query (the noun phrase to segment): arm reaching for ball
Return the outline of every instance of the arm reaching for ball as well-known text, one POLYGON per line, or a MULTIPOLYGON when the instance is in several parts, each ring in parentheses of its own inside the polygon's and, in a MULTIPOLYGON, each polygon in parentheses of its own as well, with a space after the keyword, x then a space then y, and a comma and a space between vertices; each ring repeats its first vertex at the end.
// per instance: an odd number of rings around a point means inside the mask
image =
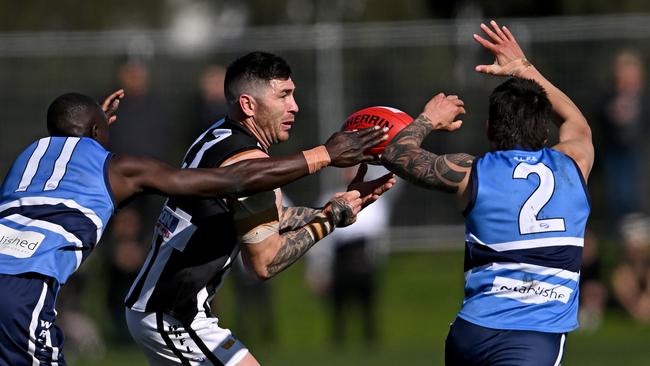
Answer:
POLYGON ((459 115, 465 113, 464 102, 456 96, 440 93, 432 98, 426 105, 422 113, 408 126, 388 142, 381 159, 385 167, 397 175, 413 183, 425 188, 441 190, 463 196, 466 190, 474 156, 462 153, 438 155, 423 149, 420 146, 425 137, 435 130, 455 131, 461 127, 463 121, 455 119, 459 115))

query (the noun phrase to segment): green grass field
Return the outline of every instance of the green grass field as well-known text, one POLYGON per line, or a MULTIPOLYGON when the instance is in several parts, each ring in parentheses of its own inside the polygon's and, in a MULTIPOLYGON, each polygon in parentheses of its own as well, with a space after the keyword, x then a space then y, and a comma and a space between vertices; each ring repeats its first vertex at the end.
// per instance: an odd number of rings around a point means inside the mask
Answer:
MULTIPOLYGON (((444 341, 449 323, 454 317, 462 298, 462 252, 457 252, 394 254, 385 261, 381 276, 382 284, 378 301, 380 341, 370 347, 361 341, 361 330, 357 322, 352 322, 350 333, 342 347, 333 347, 329 341, 329 328, 326 302, 310 293, 303 281, 302 262, 272 280, 277 331, 277 338, 273 344, 263 342, 257 337, 243 340, 263 365, 393 365, 403 363, 414 365, 442 365, 444 341)), ((612 310, 607 313, 601 329, 592 334, 576 332, 569 336, 563 365, 650 365, 650 326, 635 325, 625 314, 612 310)), ((113 347, 109 346, 104 355, 68 360, 71 366, 94 365, 147 365, 136 349, 129 347, 113 347)), ((233 324, 234 305, 232 299, 232 289, 228 282, 219 294, 218 304, 223 325, 237 331, 233 324)), ((258 309, 265 315, 267 309, 258 309)))

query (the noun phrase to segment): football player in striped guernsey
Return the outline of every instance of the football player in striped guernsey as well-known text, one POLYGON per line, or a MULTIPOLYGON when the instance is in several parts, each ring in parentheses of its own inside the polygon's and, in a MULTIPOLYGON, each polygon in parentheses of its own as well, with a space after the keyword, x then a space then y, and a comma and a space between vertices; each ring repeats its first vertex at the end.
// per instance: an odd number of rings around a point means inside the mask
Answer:
MULTIPOLYGON (((92 251, 100 239, 108 221, 118 207, 135 195, 151 193, 184 197, 192 195, 206 198, 235 196, 272 189, 315 171, 312 167, 315 163, 320 167, 327 165, 348 166, 374 158, 363 154, 363 150, 385 139, 384 132, 378 129, 334 134, 325 145, 318 148, 318 158, 309 152, 280 158, 251 160, 217 169, 174 169, 163 163, 149 158, 115 155, 106 150, 109 124, 116 120, 115 112, 124 93, 120 90, 109 96, 101 106, 90 97, 75 93, 64 94, 53 101, 46 114, 49 136, 35 141, 20 154, 11 167, 0 189, 0 296, 4 297, 0 311, 0 365, 66 365, 62 352, 63 334, 55 324, 55 300, 60 288, 92 251)), ((357 192, 339 200, 338 218, 347 213, 351 218, 362 203, 357 192)))
POLYGON ((463 102, 456 96, 437 95, 429 101, 421 115, 388 144, 382 158, 385 166, 398 175, 420 186, 455 193, 462 207, 466 225, 465 242, 465 298, 457 317, 452 324, 446 342, 445 361, 447 365, 560 365, 566 333, 578 328, 578 285, 586 222, 590 211, 586 182, 592 167, 594 156, 590 127, 577 106, 530 64, 510 31, 492 21, 490 26, 480 25, 487 37, 474 35, 475 40, 497 58, 493 64, 476 66, 476 71, 493 75, 512 77, 496 88, 490 96, 487 132, 492 151, 478 157, 460 153, 438 155, 419 148, 422 140, 433 131, 458 129, 463 122, 456 117, 464 112, 463 102), (559 143, 546 148, 549 127, 554 121, 559 129, 559 143))
MULTIPOLYGON (((362 206, 375 200, 395 182, 391 173, 374 181, 362 182, 364 172, 362 168, 350 190, 335 195, 323 208, 283 207, 280 189, 232 200, 171 197, 163 208, 148 256, 126 299, 126 318, 130 332, 152 365, 259 365, 258 361, 229 329, 221 328, 210 307, 211 299, 222 283, 237 255, 241 252, 245 267, 263 280, 271 278, 292 264, 317 242, 337 227, 351 224, 359 207, 352 211, 342 204, 349 201, 358 202, 361 193, 362 206)), ((237 59, 227 68, 224 85, 227 102, 227 115, 201 134, 190 147, 182 164, 188 168, 218 167, 258 158, 267 158, 270 145, 287 141, 299 107, 294 98, 295 86, 291 77, 291 69, 283 58, 264 52, 252 52, 237 59)), ((308 152, 315 164, 309 168, 315 171, 321 167, 322 146, 308 152)))

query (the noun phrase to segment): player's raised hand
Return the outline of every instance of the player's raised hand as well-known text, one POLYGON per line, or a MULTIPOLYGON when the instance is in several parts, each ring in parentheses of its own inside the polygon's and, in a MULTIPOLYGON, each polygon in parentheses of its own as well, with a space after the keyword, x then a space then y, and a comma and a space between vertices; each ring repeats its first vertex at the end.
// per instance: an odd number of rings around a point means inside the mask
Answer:
POLYGON ((363 162, 376 161, 376 157, 372 155, 365 155, 364 151, 369 148, 376 145, 387 138, 386 130, 376 127, 371 127, 354 131, 343 131, 334 133, 326 142, 325 146, 330 156, 332 166, 339 167, 347 167, 356 165, 363 162))
POLYGON ((479 25, 488 38, 486 39, 477 34, 472 35, 474 39, 485 48, 492 52, 495 57, 494 63, 490 65, 476 65, 475 70, 482 73, 503 76, 518 76, 520 72, 531 66, 525 57, 524 53, 514 37, 507 27, 498 25, 495 21, 490 21, 491 28, 484 24, 479 25))
POLYGON ((362 208, 362 200, 359 191, 353 190, 354 191, 342 192, 335 194, 322 211, 332 218, 335 226, 340 227, 348 226, 355 222, 357 215, 362 208))
POLYGON ((427 102, 421 115, 421 117, 425 117, 433 126, 435 130, 442 130, 453 131, 461 127, 462 123, 462 120, 456 119, 460 114, 465 114, 464 102, 457 95, 446 95, 443 93, 439 93, 427 102))
POLYGON ((362 208, 364 208, 378 199, 384 193, 393 187, 397 182, 397 181, 393 173, 389 173, 371 181, 364 181, 365 174, 367 173, 368 168, 365 163, 360 165, 354 178, 348 186, 348 191, 352 191, 355 190, 360 192, 362 203, 362 208))
POLYGON ((107 117, 109 126, 117 120, 117 116, 116 113, 119 106, 120 100, 124 98, 125 94, 124 89, 119 89, 107 97, 105 99, 102 104, 102 108, 107 117))

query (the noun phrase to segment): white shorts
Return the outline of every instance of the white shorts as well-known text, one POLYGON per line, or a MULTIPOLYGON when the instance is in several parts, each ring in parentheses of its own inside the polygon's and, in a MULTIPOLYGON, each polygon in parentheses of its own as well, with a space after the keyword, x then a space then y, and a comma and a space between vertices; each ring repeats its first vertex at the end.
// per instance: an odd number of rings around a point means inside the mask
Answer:
POLYGON ((219 328, 218 319, 206 317, 204 313, 199 313, 192 322, 189 328, 184 327, 179 321, 167 314, 151 312, 139 312, 126 308, 126 319, 129 330, 133 338, 145 354, 151 366, 183 365, 188 366, 211 365, 217 366, 221 365, 230 366, 237 364, 248 352, 246 346, 233 336, 230 330, 219 328))

